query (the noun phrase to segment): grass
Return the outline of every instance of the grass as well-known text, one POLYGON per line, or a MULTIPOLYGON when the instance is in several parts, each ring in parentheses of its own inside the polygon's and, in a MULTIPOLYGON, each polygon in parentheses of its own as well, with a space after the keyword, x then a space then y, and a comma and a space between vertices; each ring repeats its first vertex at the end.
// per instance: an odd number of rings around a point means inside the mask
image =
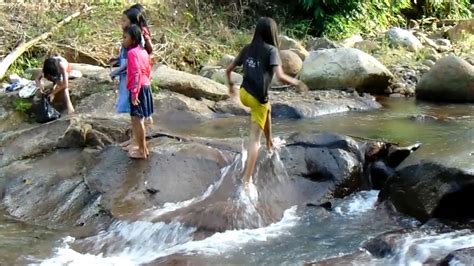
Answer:
POLYGON ((18 98, 13 101, 13 106, 15 111, 23 113, 25 113, 30 109, 32 105, 29 101, 24 99, 18 98))

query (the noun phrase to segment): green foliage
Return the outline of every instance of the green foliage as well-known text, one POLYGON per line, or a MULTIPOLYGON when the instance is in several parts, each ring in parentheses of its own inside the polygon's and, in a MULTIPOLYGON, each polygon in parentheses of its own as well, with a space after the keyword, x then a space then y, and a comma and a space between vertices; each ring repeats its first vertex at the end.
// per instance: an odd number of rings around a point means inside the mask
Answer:
POLYGON ((162 90, 161 89, 159 86, 157 81, 153 80, 152 80, 151 84, 151 88, 152 92, 153 93, 157 94, 158 93, 162 90))
POLYGON ((425 16, 432 17, 445 18, 450 19, 467 18, 471 17, 470 6, 471 5, 470 0, 426 0, 425 6, 422 6, 423 12, 425 16))
POLYGON ((25 70, 29 68, 38 68, 42 66, 42 60, 34 55, 29 53, 25 53, 16 60, 14 62, 10 67, 8 71, 9 74, 14 73, 20 76, 24 76, 25 74, 25 70))
POLYGON ((28 101, 24 99, 15 99, 13 102, 13 106, 16 111, 20 112, 25 113, 31 108, 32 104, 28 101))
POLYGON ((331 38, 340 39, 355 33, 372 33, 378 31, 383 30, 392 25, 396 25, 401 23, 404 19, 399 15, 402 9, 410 7, 410 0, 372 0, 368 1, 348 0, 300 0, 300 3, 308 10, 312 10, 315 20, 315 26, 320 28, 322 33, 331 38))
MULTIPOLYGON (((402 15, 402 11, 412 8, 412 1, 406 0, 303 0, 299 0, 300 3, 306 10, 311 11, 315 20, 314 26, 321 29, 320 33, 332 38, 337 39, 343 38, 355 33, 361 33, 368 34, 379 31, 382 31, 391 26, 398 25, 405 23, 405 19, 402 15)), ((423 5, 418 7, 422 9, 424 16, 432 16, 440 18, 465 18, 471 15, 469 10, 470 4, 470 0, 426 0, 423 5)), ((418 4, 421 5, 421 0, 418 4)))

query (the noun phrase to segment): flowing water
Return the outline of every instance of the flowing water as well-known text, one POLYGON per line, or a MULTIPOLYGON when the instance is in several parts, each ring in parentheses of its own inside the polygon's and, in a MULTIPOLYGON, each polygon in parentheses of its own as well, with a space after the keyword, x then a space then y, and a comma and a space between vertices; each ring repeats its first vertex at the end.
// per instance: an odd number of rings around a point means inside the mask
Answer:
MULTIPOLYGON (((116 221, 108 228, 91 237, 75 239, 69 235, 67 229, 54 231, 17 222, 0 213, 0 264, 79 265, 123 265, 181 263, 191 262, 197 264, 294 265, 357 252, 363 242, 384 232, 418 225, 416 220, 400 216, 394 217, 382 208, 375 208, 378 191, 364 191, 334 202, 333 210, 329 211, 319 208, 276 205, 272 200, 274 195, 258 182, 249 194, 235 188, 239 185, 237 180, 245 160, 245 151, 233 164, 221 170, 222 177, 201 196, 184 202, 172 203, 144 212, 138 221, 116 221), (236 227, 248 227, 253 229, 230 230, 203 237, 197 237, 199 228, 187 226, 178 219, 166 222, 157 219, 172 212, 179 219, 184 211, 224 196, 229 199, 223 210, 231 210, 230 220, 235 222, 236 227), (272 220, 272 215, 259 209, 282 209, 283 219, 272 220)), ((374 139, 384 139, 404 144, 423 143, 422 147, 405 164, 428 158, 471 171, 474 148, 474 129, 473 105, 449 105, 439 106, 402 99, 384 99, 384 110, 369 112, 332 115, 313 120, 297 121, 274 121, 274 134, 284 138, 293 132, 332 132, 374 139), (437 120, 413 121, 410 116, 420 114, 435 116, 437 120)), ((468 230, 441 234, 429 233, 408 235, 396 243, 396 254, 388 259, 358 261, 354 264, 389 265, 420 265, 427 258, 442 258, 455 249, 474 246, 474 234, 468 230)), ((205 123, 189 130, 193 135, 214 137, 241 137, 246 131, 246 118, 224 118, 205 123)), ((260 160, 260 174, 270 176, 273 188, 285 182, 286 176, 277 153, 260 160)))

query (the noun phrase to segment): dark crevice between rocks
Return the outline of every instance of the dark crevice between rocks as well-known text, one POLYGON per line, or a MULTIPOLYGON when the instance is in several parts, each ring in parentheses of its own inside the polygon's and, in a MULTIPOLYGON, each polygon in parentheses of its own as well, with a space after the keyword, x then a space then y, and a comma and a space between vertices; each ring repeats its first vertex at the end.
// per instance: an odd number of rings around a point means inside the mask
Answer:
POLYGON ((464 187, 457 191, 445 195, 439 202, 433 213, 433 218, 447 219, 454 220, 470 220, 474 219, 474 205, 472 204, 474 201, 474 183, 464 187))

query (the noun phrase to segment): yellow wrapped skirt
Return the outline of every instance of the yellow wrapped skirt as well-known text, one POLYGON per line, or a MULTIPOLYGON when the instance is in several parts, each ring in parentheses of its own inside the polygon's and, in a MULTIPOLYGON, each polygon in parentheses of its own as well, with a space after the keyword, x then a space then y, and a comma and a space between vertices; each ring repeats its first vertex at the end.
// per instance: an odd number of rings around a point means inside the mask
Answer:
POLYGON ((243 105, 248 106, 251 110, 251 121, 257 123, 263 131, 267 119, 268 117, 268 113, 270 109, 270 105, 269 103, 263 104, 258 101, 254 96, 247 92, 246 88, 241 88, 240 91, 240 99, 243 105))

